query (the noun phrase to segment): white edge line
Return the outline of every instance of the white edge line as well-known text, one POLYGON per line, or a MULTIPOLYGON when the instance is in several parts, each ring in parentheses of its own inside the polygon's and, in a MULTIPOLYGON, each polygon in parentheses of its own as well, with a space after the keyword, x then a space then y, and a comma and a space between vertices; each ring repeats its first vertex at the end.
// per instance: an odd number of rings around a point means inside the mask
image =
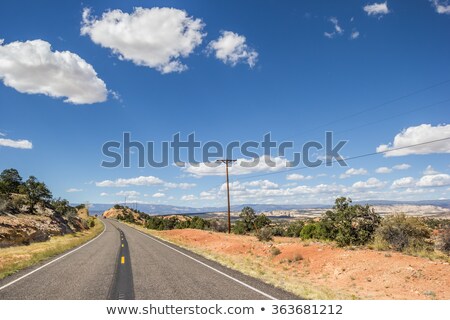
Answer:
POLYGON ((193 257, 192 257, 185 253, 172 247, 165 243, 156 239, 141 231, 134 228, 131 229, 133 229, 145 236, 156 242, 161 244, 169 248, 190 259, 216 272, 252 290, 272 300, 279 300, 274 297, 241 281, 215 268, 193 257))
POLYGON ((65 257, 73 253, 86 246, 92 242, 100 237, 106 230, 106 224, 102 222, 104 221, 98 220, 103 223, 105 228, 104 229, 101 234, 100 234, 86 243, 66 253, 61 256, 56 258, 36 269, 12 281, 1 287, 0 286, 0 291, 21 280, 42 269, 65 257))

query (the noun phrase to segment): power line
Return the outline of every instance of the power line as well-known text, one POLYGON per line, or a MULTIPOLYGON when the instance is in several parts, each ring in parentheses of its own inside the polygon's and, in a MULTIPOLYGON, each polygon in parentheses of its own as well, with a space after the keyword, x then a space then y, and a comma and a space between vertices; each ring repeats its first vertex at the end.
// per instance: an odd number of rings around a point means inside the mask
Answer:
POLYGON ((421 110, 433 107, 437 105, 442 104, 448 102, 450 102, 450 98, 430 104, 412 109, 401 113, 396 114, 392 116, 377 120, 363 124, 359 126, 354 127, 347 129, 342 130, 335 132, 333 132, 334 134, 338 134, 351 131, 357 129, 358 129, 375 124, 385 121, 390 120, 397 117, 402 116, 421 110))
MULTIPOLYGON (((416 90, 400 96, 368 108, 362 110, 354 113, 331 121, 324 124, 313 127, 299 132, 298 134, 300 135, 305 133, 314 131, 318 129, 323 128, 328 126, 360 115, 370 111, 376 110, 380 108, 399 101, 413 96, 427 91, 446 84, 450 83, 450 79, 447 79, 438 83, 416 90)), ((287 139, 294 138, 292 136, 287 139)))
MULTIPOLYGON (((424 142, 406 146, 388 149, 389 150, 379 151, 373 152, 350 157, 343 159, 343 160, 347 161, 362 158, 368 157, 376 155, 384 154, 395 151, 400 150, 406 149, 419 146, 447 140, 450 140, 450 136, 445 138, 443 138, 424 142)), ((239 181, 252 179, 260 177, 295 171, 309 169, 312 167, 304 166, 299 168, 288 169, 283 171, 271 172, 263 174, 256 175, 244 177, 239 179, 239 181)), ((342 159, 337 160, 333 160, 328 162, 324 162, 316 167, 321 167, 328 164, 332 164, 337 162, 342 159)))

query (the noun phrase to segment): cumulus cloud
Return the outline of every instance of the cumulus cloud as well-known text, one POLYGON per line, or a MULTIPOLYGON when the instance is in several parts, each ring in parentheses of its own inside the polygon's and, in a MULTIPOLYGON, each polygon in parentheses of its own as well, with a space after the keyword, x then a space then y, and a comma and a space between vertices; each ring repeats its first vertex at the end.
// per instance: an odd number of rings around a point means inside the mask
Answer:
POLYGON ((306 176, 299 174, 290 174, 286 176, 287 181, 288 180, 295 181, 306 180, 310 180, 314 178, 310 175, 306 176))
POLYGON ((108 196, 109 194, 105 192, 103 192, 99 194, 101 195, 99 196, 105 197, 103 196, 108 196))
POLYGON ((0 147, 7 147, 21 149, 32 149, 32 142, 28 140, 15 140, 3 138, 0 138, 0 147))
POLYGON ((446 174, 434 174, 430 175, 426 175, 421 178, 417 183, 417 186, 422 187, 437 187, 450 185, 450 175, 446 174))
POLYGON ((158 192, 158 193, 153 194, 152 197, 157 198, 161 198, 165 197, 165 194, 163 193, 158 192))
MULTIPOLYGON (((250 160, 243 158, 238 159, 229 169, 230 175, 241 175, 260 172, 273 172, 282 170, 291 166, 289 161, 282 157, 271 157, 266 155, 252 160, 250 160)), ((197 165, 187 165, 183 170, 186 172, 198 177, 207 176, 221 176, 225 175, 225 171, 224 164, 218 165, 204 163, 200 163, 197 165)))
POLYGON ((152 176, 138 176, 140 177, 126 179, 122 178, 117 179, 113 181, 114 180, 106 180, 99 182, 95 183, 97 187, 117 187, 140 186, 147 186, 163 184, 165 182, 159 178, 152 176))
POLYGON ((402 156, 416 154, 448 153, 450 153, 450 140, 445 140, 436 142, 398 150, 388 151, 390 150, 441 139, 450 137, 450 125, 441 125, 433 126, 430 124, 421 124, 421 125, 405 129, 394 137, 394 143, 384 144, 377 147, 376 152, 387 152, 383 155, 386 157, 402 156))
POLYGON ((373 178, 370 178, 366 181, 361 181, 355 182, 352 186, 353 188, 358 189, 365 189, 380 188, 386 185, 385 184, 385 183, 381 181, 376 178, 372 177, 373 178))
POLYGON ((390 12, 387 4, 387 1, 383 3, 375 3, 368 5, 364 6, 363 9, 368 15, 381 16, 389 13, 390 12))
POLYGON ((360 175, 364 175, 368 173, 366 169, 362 168, 358 169, 353 168, 349 168, 345 173, 340 175, 340 178, 343 179, 347 178, 351 176, 360 175))
POLYGON ((104 12, 101 18, 93 17, 89 9, 84 9, 81 34, 89 36, 93 42, 103 47, 111 49, 113 53, 118 55, 119 59, 131 61, 137 65, 153 68, 162 73, 181 72, 186 70, 187 66, 181 62, 179 58, 186 58, 200 45, 205 34, 202 32, 204 25, 201 19, 196 19, 189 16, 186 11, 173 8, 146 8, 136 7, 132 13, 127 13, 120 10, 115 10, 104 12))
POLYGON ((395 189, 398 188, 414 187, 415 185, 415 181, 413 177, 404 177, 393 181, 391 188, 395 189))
POLYGON ((175 183, 168 182, 164 183, 164 185, 166 188, 177 189, 189 189, 194 187, 197 185, 194 183, 175 183))
POLYGON ((393 169, 386 167, 380 167, 376 169, 376 173, 387 174, 387 173, 391 173, 393 170, 393 169))
POLYGON ((216 40, 211 41, 208 45, 207 50, 208 53, 214 53, 215 57, 223 62, 232 66, 234 66, 239 63, 247 63, 252 69, 257 62, 258 54, 253 48, 249 47, 246 43, 246 37, 230 31, 222 31, 220 37, 216 40))
POLYGON ((431 165, 428 165, 424 171, 423 174, 426 175, 432 175, 439 174, 439 172, 434 169, 431 165))
POLYGON ((387 167, 380 167, 376 169, 376 173, 378 173, 385 174, 390 173, 394 170, 406 170, 410 168, 411 166, 408 164, 398 164, 400 165, 395 165, 391 168, 387 167))
POLYGON ((52 51, 50 43, 42 40, 37 40, 22 42, 17 41, 7 44, 3 44, 4 40, 0 39, 0 78, 6 86, 11 87, 20 92, 30 94, 42 94, 56 98, 65 98, 64 102, 76 104, 89 104, 102 102, 106 101, 108 92, 105 83, 97 77, 97 74, 92 66, 76 54, 68 51, 52 51))
MULTIPOLYGON (((230 188, 234 189, 235 190, 244 190, 248 187, 252 188, 271 189, 275 189, 279 187, 279 185, 271 181, 267 180, 257 180, 253 181, 247 182, 242 183, 238 181, 234 182, 231 183, 230 188)), ((225 191, 226 189, 226 183, 222 184, 222 185, 220 189, 221 191, 225 191)))
POLYGON ((65 191, 69 193, 81 192, 83 191, 82 189, 72 188, 69 188, 69 189, 65 191))
POLYGON ((328 20, 333 24, 334 30, 331 32, 324 32, 324 36, 328 38, 332 38, 336 36, 337 35, 342 35, 344 31, 340 26, 337 18, 336 17, 332 17, 328 20))
POLYGON ((437 13, 442 14, 450 14, 450 4, 446 1, 435 0, 431 0, 432 3, 437 13))
POLYGON ((183 195, 181 198, 182 201, 192 201, 197 199, 198 198, 194 195, 190 194, 191 195, 183 195))
POLYGON ((118 196, 122 196, 131 198, 135 198, 139 196, 140 194, 139 192, 135 191, 121 191, 115 194, 118 196))
POLYGON ((411 166, 411 165, 403 163, 403 164, 396 165, 392 167, 395 170, 406 170, 410 168, 411 166))

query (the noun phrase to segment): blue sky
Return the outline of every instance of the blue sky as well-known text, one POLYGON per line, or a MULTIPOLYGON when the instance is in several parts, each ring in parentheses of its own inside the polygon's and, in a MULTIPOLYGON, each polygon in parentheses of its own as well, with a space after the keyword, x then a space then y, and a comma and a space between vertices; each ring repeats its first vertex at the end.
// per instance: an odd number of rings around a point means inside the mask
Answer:
MULTIPOLYGON (((347 157, 449 137, 450 73, 450 5, 444 1, 379 1, 346 1, 345 5, 336 1, 11 1, 0 4, 0 88, 0 169, 15 167, 25 177, 34 175, 47 183, 55 195, 77 202, 114 203, 128 197, 128 201, 193 206, 225 205, 226 201, 223 188, 224 176, 214 172, 170 166, 165 168, 138 168, 134 157, 131 168, 102 169, 101 162, 108 159, 101 152, 102 145, 109 140, 121 140, 123 132, 130 132, 134 141, 169 141, 178 131, 184 139, 192 132, 200 142, 217 141, 224 145, 231 141, 260 141, 268 131, 276 141, 293 141, 298 151, 305 142, 313 140, 323 143, 325 131, 333 131, 335 140, 349 140, 341 153, 347 157)), ((332 203, 335 196, 344 195, 358 200, 371 199, 416 200, 450 198, 450 144, 448 140, 419 147, 350 161, 347 168, 338 166, 301 169, 287 172, 285 168, 256 168, 251 172, 235 170, 232 179, 232 203, 332 203)), ((283 163, 284 159, 274 152, 273 157, 283 163)))

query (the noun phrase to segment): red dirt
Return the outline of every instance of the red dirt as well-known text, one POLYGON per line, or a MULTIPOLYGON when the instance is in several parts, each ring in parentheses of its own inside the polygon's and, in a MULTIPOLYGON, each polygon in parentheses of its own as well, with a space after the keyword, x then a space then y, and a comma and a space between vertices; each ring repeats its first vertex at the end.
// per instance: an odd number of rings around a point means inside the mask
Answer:
POLYGON ((220 233, 188 229, 157 232, 162 237, 187 246, 223 256, 234 262, 241 261, 246 258, 253 259, 257 258, 259 264, 265 270, 274 274, 279 274, 281 279, 284 275, 294 275, 304 283, 328 289, 333 292, 364 299, 450 299, 450 266, 448 262, 438 260, 434 261, 424 258, 410 256, 394 252, 384 252, 366 249, 357 249, 353 250, 334 247, 330 244, 316 243, 305 243, 298 239, 277 237, 273 243, 263 243, 258 241, 252 236, 229 235, 220 233), (272 247, 276 247, 282 252, 274 257, 272 253, 272 247))

